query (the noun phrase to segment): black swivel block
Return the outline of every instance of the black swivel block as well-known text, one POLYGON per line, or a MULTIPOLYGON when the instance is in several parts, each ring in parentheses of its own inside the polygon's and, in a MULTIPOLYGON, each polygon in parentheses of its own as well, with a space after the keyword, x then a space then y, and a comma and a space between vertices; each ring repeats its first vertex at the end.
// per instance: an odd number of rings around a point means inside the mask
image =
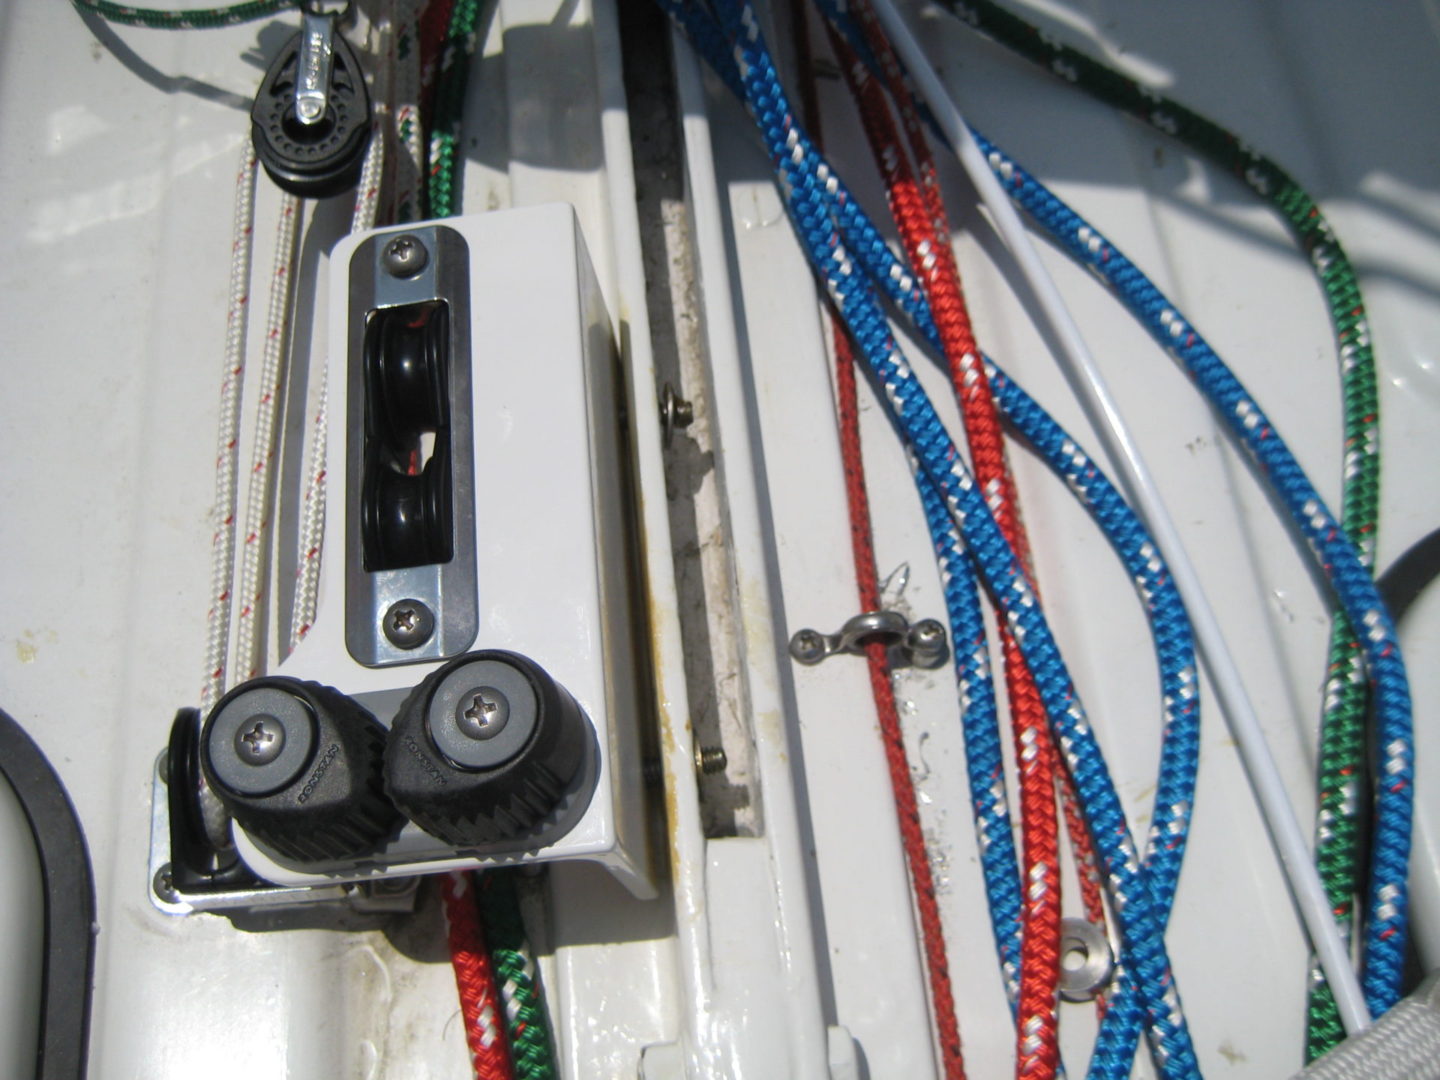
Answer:
POLYGON ((582 769, 591 737, 588 721, 572 696, 535 662, 514 652, 493 650, 469 653, 433 671, 403 703, 391 729, 385 760, 385 789, 396 806, 428 833, 461 848, 512 841, 534 835, 556 811, 582 769))
POLYGON ((252 107, 252 139, 258 159, 274 182, 289 193, 308 198, 321 198, 339 194, 354 187, 358 182, 371 133, 371 105, 359 60, 343 36, 336 32, 333 39, 333 58, 324 114, 311 124, 302 122, 295 107, 303 35, 298 34, 287 44, 268 70, 252 107))
POLYGON ((400 816, 385 797, 381 775, 386 731, 368 711, 336 690, 314 683, 279 676, 252 680, 231 691, 215 706, 201 733, 201 762, 208 782, 234 818, 254 838, 285 859, 304 864, 349 860, 371 853, 399 826, 400 816))

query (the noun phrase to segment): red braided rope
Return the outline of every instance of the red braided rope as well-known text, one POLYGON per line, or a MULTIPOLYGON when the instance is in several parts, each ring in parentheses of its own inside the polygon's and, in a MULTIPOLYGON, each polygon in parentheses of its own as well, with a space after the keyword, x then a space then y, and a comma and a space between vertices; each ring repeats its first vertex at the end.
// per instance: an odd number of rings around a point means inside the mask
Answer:
MULTIPOLYGON (((927 295, 962 412, 975 475, 999 526, 1018 553, 1029 549, 1015 509, 1015 492, 1004 456, 1003 435, 961 289, 936 173, 893 53, 868 14, 868 5, 856 4, 870 44, 889 80, 925 183, 919 183, 903 148, 883 91, 836 31, 830 27, 831 41, 859 110, 870 144, 885 181, 889 203, 910 260, 927 295)), ((1017 1077, 1055 1077, 1059 1059, 1057 997, 1059 976, 1060 896, 1054 754, 1038 689, 1011 634, 1002 623, 1000 635, 1019 777, 1022 830, 1022 949, 1017 1014, 1017 1077)))
POLYGON ((467 873, 456 871, 440 876, 440 887, 449 929, 449 946, 460 999, 462 1016, 476 1080, 515 1080, 501 1020, 501 1005, 489 953, 482 930, 472 882, 467 873))
MULTIPOLYGON (((953 252, 948 243, 952 231, 945 208, 937 168, 913 97, 893 51, 880 33, 869 3, 859 4, 859 13, 870 41, 880 36, 879 52, 889 88, 899 110, 906 141, 914 159, 923 197, 944 256, 953 262, 953 252)), ((1107 919, 1098 861, 1091 838, 1080 811, 1072 779, 1064 769, 1055 769, 1066 829, 1074 858, 1083 905, 1088 921, 1106 933, 1107 919)), ((1006 533, 1038 598, 1039 589, 1034 572, 1031 552, 1018 501, 1014 501, 1013 479, 1002 457, 1002 465, 1005 469, 1004 486, 1011 499, 1009 507, 1016 524, 1013 534, 1006 533)), ((1096 996, 1098 1011, 1104 1015, 1104 994, 1096 996)), ((959 290, 958 266, 955 266, 955 287, 959 290)))
MULTIPOLYGON (((918 910, 944 1076, 956 1080, 965 1077, 944 933, 931 869, 901 728, 885 645, 877 642, 865 646, 869 673, 904 848, 918 910)), ((880 609, 880 591, 870 526, 870 513, 861 453, 854 359, 849 340, 832 312, 840 428, 852 546, 861 611, 875 611, 880 609)))
MULTIPOLYGON (((946 944, 932 872, 904 743, 886 649, 880 642, 866 645, 866 659, 903 845, 919 918, 942 1071, 947 1080, 964 1080, 965 1075, 946 944)), ((833 309, 830 313, 836 367, 838 420, 854 563, 861 611, 880 609, 880 592, 860 438, 854 350, 833 309)), ((791 4, 793 36, 803 77, 801 88, 802 107, 814 139, 820 140, 820 122, 803 0, 791 4)))
MULTIPOLYGON (((897 103, 906 140, 915 162, 916 172, 936 236, 944 246, 944 253, 953 260, 953 253, 947 241, 952 231, 944 204, 938 172, 918 111, 892 49, 882 40, 880 57, 893 98, 897 103)), ((1091 838, 1080 811, 1072 780, 1064 769, 1056 769, 1066 829, 1076 863, 1080 892, 1087 919, 1104 932, 1107 921, 1098 861, 1091 838)), ((1010 507, 1018 526, 1009 538, 1033 589, 1039 594, 1027 533, 1017 500, 1010 507)), ((860 15, 872 39, 879 29, 868 3, 861 3, 860 15)), ((1006 466, 1005 485, 1013 494, 1013 479, 1008 471, 1008 462, 1006 466)), ((1096 998, 1103 1014, 1103 994, 1096 998)))

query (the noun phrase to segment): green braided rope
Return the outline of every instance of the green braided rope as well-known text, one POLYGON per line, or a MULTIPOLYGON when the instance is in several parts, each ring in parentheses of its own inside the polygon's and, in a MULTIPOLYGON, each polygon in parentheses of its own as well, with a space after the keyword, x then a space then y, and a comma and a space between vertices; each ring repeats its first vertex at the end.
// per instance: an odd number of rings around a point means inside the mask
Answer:
POLYGON ((226 6, 183 10, 168 10, 141 8, 105 0, 71 0, 75 7, 83 12, 91 12, 111 22, 157 29, 206 29, 233 25, 268 17, 298 6, 300 0, 251 0, 226 6))
MULTIPOLYGON (((1288 173, 1219 125, 1076 50, 1059 43, 990 0, 944 0, 951 13, 988 36, 1108 104, 1177 139, 1236 176, 1278 210, 1310 260, 1322 285, 1340 350, 1345 440, 1342 516, 1346 530, 1367 566, 1373 565, 1380 490, 1378 399, 1373 355, 1357 275, 1317 205, 1288 173)), ((1335 617, 1320 732, 1316 862, 1342 933, 1349 934, 1362 873, 1366 720, 1369 694, 1356 639, 1345 618, 1335 617)), ((1317 965, 1312 961, 1306 1054, 1309 1062, 1345 1037, 1334 998, 1317 965)))
POLYGON ((458 152, 471 57, 475 47, 480 5, 479 0, 456 0, 446 32, 435 90, 435 117, 428 148, 430 174, 427 193, 430 212, 436 218, 454 215, 460 211, 461 194, 457 182, 458 152))
POLYGON ((507 1031, 517 1080, 558 1080, 560 1075, 555 1057, 538 969, 532 960, 519 905, 514 870, 490 870, 480 875, 479 903, 492 962, 505 1004, 507 1031))
MULTIPOLYGON (((496 869, 479 874, 478 899, 491 959, 505 1004, 505 1020, 516 1080, 558 1080, 559 1074, 539 973, 531 957, 515 885, 515 870, 496 869)), ((435 90, 434 121, 428 145, 429 175, 427 193, 431 215, 439 219, 460 212, 460 166, 458 156, 470 62, 475 47, 481 0, 456 0, 447 28, 435 90)))

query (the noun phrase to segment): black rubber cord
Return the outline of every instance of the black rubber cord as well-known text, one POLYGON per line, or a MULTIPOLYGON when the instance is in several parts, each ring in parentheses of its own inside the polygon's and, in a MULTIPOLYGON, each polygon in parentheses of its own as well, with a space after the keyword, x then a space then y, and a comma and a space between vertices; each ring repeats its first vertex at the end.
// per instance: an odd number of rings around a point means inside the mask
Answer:
POLYGON ((1414 602, 1440 573, 1440 529, 1436 529, 1413 545, 1392 564, 1376 582, 1393 620, 1397 625, 1414 602))
POLYGON ((42 751, 13 718, 0 710, 0 773, 12 788, 28 820, 33 835, 43 877, 45 903, 44 954, 36 1080, 82 1080, 86 1073, 95 937, 95 896, 92 870, 82 827, 63 785, 42 751))

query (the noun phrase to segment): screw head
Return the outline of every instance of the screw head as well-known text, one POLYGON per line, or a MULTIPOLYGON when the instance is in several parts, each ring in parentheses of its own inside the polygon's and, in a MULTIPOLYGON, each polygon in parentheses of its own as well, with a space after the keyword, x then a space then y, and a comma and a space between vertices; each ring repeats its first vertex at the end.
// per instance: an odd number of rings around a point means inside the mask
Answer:
POLYGON ((174 886, 172 864, 166 863, 160 867, 152 880, 152 888, 156 896, 161 900, 168 903, 177 903, 180 899, 178 891, 174 886))
POLYGON ((459 730, 470 738, 483 741, 496 737, 507 725, 510 713, 509 699, 495 687, 482 686, 462 695, 456 707, 456 722, 459 730))
POLYGON ((660 412, 664 445, 668 447, 672 441, 674 429, 687 427, 694 422, 694 408, 691 402, 680 397, 668 381, 664 386, 661 396, 660 412))
POLYGON ((428 263, 429 253, 423 244, 413 236, 406 234, 392 238, 382 251, 382 264, 387 272, 393 276, 403 278, 411 277, 419 273, 428 263))
POLYGON ((702 773, 708 775, 724 771, 728 764, 728 757, 724 749, 720 747, 704 747, 696 746, 694 751, 695 763, 698 770, 702 773))
POLYGON ((797 661, 807 664, 817 663, 826 656, 827 644, 823 635, 812 629, 801 629, 791 638, 789 649, 791 654, 797 661))
POLYGON ((390 605, 382 618, 382 629, 385 637, 395 647, 407 650, 417 648, 429 640, 433 634, 435 623, 434 616, 428 606, 416 599, 402 599, 390 605))
POLYGON ((936 619, 926 619, 918 622, 911 628, 909 636, 912 648, 923 651, 932 651, 943 646, 946 641, 946 630, 936 619))
POLYGON ((275 716, 267 714, 257 714, 244 721, 240 726, 234 738, 234 745, 237 756, 245 765, 256 766, 268 765, 279 757, 284 747, 286 739, 284 726, 275 716))
POLYGON ((943 663, 947 654, 947 632, 943 624, 934 618, 917 621, 910 629, 906 638, 911 660, 918 668, 934 668, 943 663))

